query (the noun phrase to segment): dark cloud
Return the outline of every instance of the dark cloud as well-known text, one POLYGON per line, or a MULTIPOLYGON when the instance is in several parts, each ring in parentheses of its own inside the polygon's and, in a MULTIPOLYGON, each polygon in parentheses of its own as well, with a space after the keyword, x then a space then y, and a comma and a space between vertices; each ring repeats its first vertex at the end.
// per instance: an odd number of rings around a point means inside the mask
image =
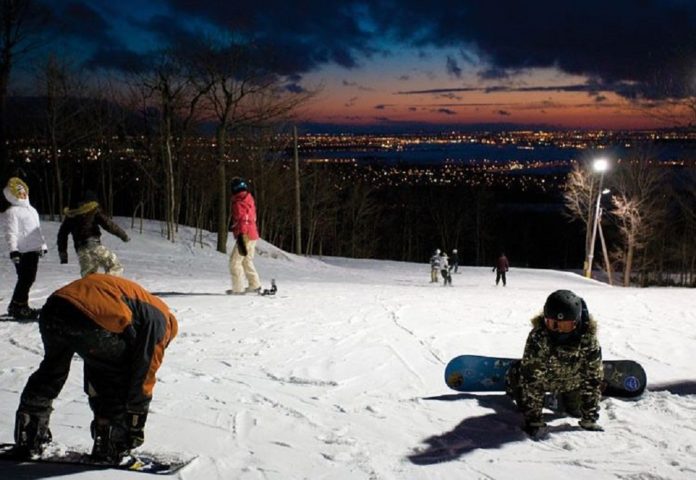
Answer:
POLYGON ((495 112, 497 115, 504 116, 509 116, 512 114, 508 111, 504 110, 497 110, 499 111, 495 112))
POLYGON ((92 69, 96 69, 115 70, 130 73, 144 72, 151 63, 147 56, 129 50, 121 47, 113 47, 105 46, 99 47, 86 63, 86 67, 92 69))
POLYGON ((55 23, 62 34, 89 43, 102 57, 90 60, 95 64, 107 63, 103 53, 109 49, 139 53, 173 42, 222 31, 233 32, 236 39, 251 41, 265 52, 275 73, 286 75, 307 73, 329 63, 351 69, 357 67, 365 58, 409 48, 416 49, 423 58, 438 48, 459 49, 461 56, 447 58, 447 71, 456 78, 463 72, 458 60, 471 65, 485 66, 478 74, 484 80, 504 80, 509 73, 532 68, 558 68, 564 72, 589 78, 596 86, 596 91, 611 91, 630 99, 680 97, 693 92, 696 67, 696 0, 586 0, 582 2, 550 0, 502 0, 491 2, 476 0, 440 0, 435 8, 425 0, 336 0, 303 0, 302 7, 286 0, 267 0, 260 2, 205 0, 162 0, 153 3, 122 0, 113 3, 88 1, 40 0, 53 11, 55 23), (126 17, 142 19, 143 25, 128 24, 146 34, 158 36, 158 44, 135 47, 131 38, 127 43, 117 21, 123 24, 126 17))
POLYGON ((455 111, 450 109, 444 108, 440 108, 436 110, 437 113, 441 113, 447 115, 455 115, 458 113, 455 111))
POLYGON ((563 2, 556 0, 503 0, 492 2, 473 0, 442 0, 435 9, 427 2, 416 0, 384 1, 374 11, 378 24, 417 44, 440 47, 471 46, 493 67, 492 72, 528 68, 557 67, 566 73, 586 76, 628 98, 644 97, 655 98, 685 95, 694 89, 693 79, 696 63, 696 2, 684 0, 586 0, 582 2, 563 2))
POLYGON ((377 104, 379 105, 375 105, 373 108, 377 110, 384 110, 388 107, 386 105, 382 104, 377 104))
POLYGON ((446 64, 446 69, 448 74, 456 78, 461 78, 462 74, 462 70, 459 66, 457 62, 453 57, 447 55, 446 64))

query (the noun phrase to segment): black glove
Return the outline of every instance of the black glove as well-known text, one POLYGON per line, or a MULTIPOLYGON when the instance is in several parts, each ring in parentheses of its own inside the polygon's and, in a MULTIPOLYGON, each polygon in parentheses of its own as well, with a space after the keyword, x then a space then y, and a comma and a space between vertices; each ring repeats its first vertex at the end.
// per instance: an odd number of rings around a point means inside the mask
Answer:
POLYGON ((237 239, 237 246, 239 253, 243 256, 247 256, 248 253, 246 243, 246 235, 240 235, 237 239))
POLYGON ((525 421, 524 426, 523 424, 522 430, 533 439, 538 439, 543 433, 543 429, 548 425, 542 421, 525 421))
POLYGON ((124 242, 128 242, 130 241, 130 237, 128 235, 124 235, 126 236, 122 239, 123 241, 124 242))
POLYGON ((63 264, 67 264, 68 262, 68 256, 67 252, 59 252, 60 263, 63 264))
POLYGON ((20 263, 21 255, 19 251, 11 251, 9 255, 11 260, 16 264, 18 264, 20 263))

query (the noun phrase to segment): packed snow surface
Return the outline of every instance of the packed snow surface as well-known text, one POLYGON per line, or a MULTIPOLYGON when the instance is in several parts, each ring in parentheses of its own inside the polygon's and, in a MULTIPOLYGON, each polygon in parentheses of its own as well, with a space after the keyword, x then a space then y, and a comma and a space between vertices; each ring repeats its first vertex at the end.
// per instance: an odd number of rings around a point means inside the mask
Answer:
MULTIPOLYGON (((451 288, 429 283, 429 266, 425 263, 297 257, 260 240, 255 261, 266 288, 275 277, 280 291, 273 297, 224 295, 230 285, 227 256, 216 252, 214 235, 204 234, 203 246, 194 243, 194 231, 181 227, 175 244, 163 239, 159 222, 146 223, 142 234, 132 229, 128 219, 116 219, 132 236, 129 244, 107 234, 102 239, 122 259, 128 277, 164 299, 180 321, 179 334, 166 353, 154 392, 143 451, 196 459, 176 475, 184 479, 586 479, 659 480, 696 478, 696 302, 693 290, 674 288, 615 288, 566 272, 516 268, 512 257, 507 287, 496 287, 490 268, 461 267, 451 288), (635 359, 646 368, 649 390, 638 400, 602 399, 600 420, 605 433, 580 431, 575 419, 546 414, 552 433, 542 441, 530 441, 519 429, 520 418, 504 394, 463 394, 447 389, 442 374, 449 359, 463 353, 512 357, 521 356, 531 317, 540 311, 547 294, 562 287, 582 295, 599 323, 599 336, 605 359, 635 359)), ((24 383, 43 357, 37 323, 0 322, 0 442, 11 442, 15 411, 24 383)), ((82 386, 81 360, 76 357, 67 383, 54 405, 51 426, 56 444, 86 450, 92 447, 88 424, 92 418, 82 386)), ((37 280, 31 292, 31 304, 37 308, 56 289, 80 276, 73 248, 68 265, 60 265, 55 245, 58 223, 42 223, 51 251, 40 263, 37 280)), ((144 474, 1 462, 0 478, 142 479, 144 474)), ((0 263, 0 307, 4 312, 15 282, 15 272, 4 249, 0 263)))

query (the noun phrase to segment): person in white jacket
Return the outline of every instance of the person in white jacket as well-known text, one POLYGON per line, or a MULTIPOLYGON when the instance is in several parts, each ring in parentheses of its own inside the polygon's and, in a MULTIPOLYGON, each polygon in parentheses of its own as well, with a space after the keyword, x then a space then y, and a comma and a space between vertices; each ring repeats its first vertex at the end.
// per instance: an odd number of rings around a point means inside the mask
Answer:
POLYGON ((30 308, 28 303, 29 291, 36 278, 39 257, 45 255, 48 251, 40 226, 39 216, 35 208, 29 204, 29 189, 26 183, 16 177, 12 177, 3 190, 4 196, 11 205, 4 213, 5 238, 10 251, 9 256, 15 266, 17 274, 17 280, 11 301, 8 307, 8 315, 21 320, 35 319, 38 315, 38 310, 30 308))

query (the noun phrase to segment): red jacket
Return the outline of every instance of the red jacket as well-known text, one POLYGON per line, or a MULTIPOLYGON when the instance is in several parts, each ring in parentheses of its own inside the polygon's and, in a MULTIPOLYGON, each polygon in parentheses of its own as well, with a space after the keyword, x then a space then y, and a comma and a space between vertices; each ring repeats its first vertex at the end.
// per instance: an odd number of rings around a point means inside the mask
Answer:
POLYGON ((232 196, 230 209, 231 215, 232 231, 235 237, 246 234, 249 240, 258 240, 259 236, 256 224, 256 209, 253 197, 248 191, 242 191, 232 196))

